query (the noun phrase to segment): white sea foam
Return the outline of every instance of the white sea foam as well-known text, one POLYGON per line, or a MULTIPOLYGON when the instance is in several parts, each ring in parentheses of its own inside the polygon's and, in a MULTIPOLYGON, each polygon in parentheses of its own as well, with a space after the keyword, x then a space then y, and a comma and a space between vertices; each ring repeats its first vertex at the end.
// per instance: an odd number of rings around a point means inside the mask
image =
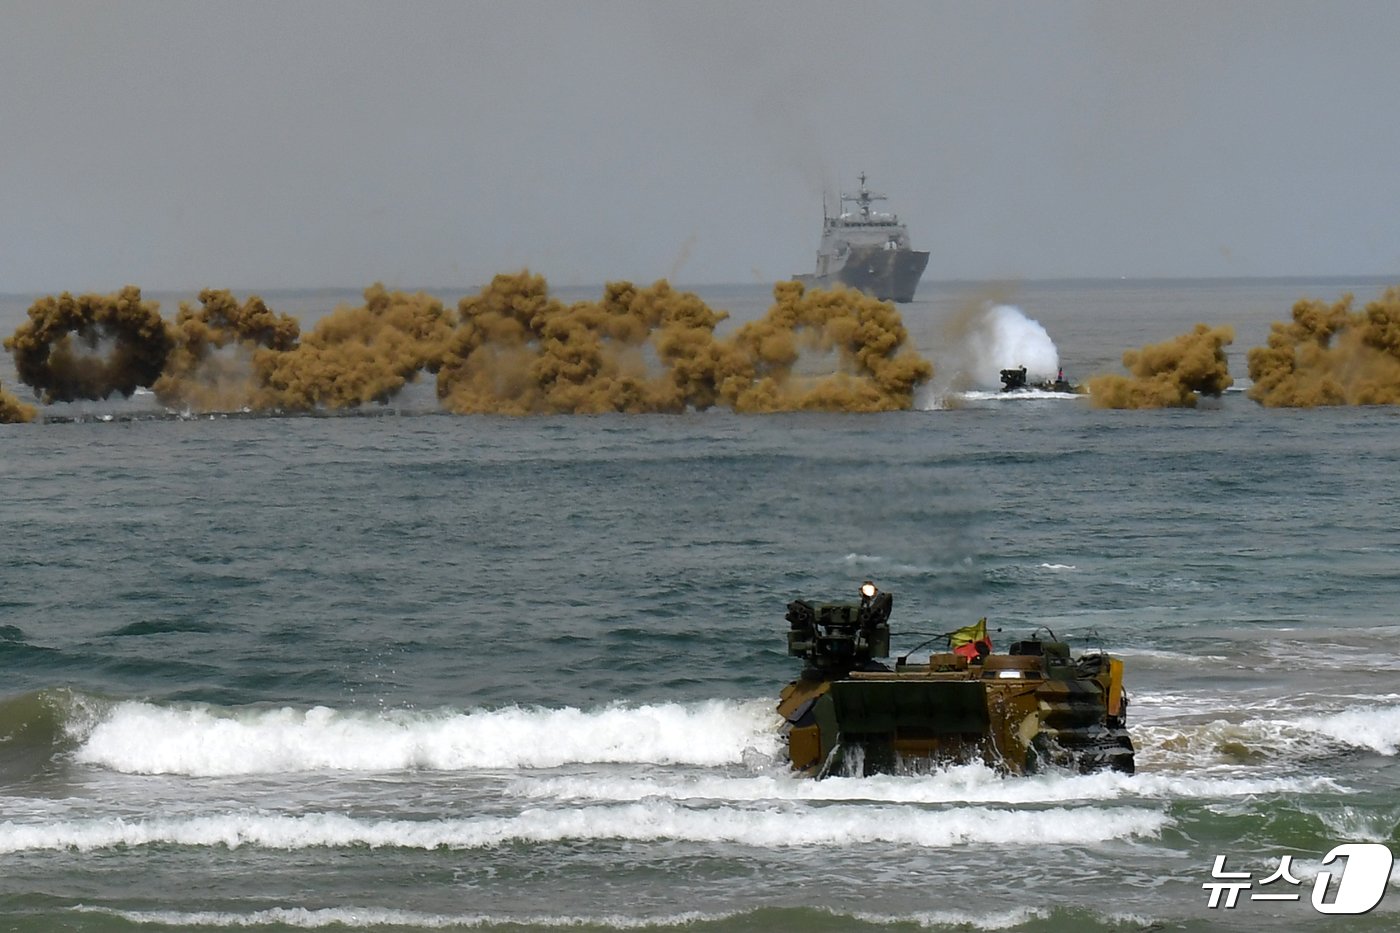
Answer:
POLYGON ((1011 392, 983 390, 971 390, 953 393, 952 397, 966 401, 983 401, 1012 402, 1061 399, 1074 400, 1085 397, 1079 394, 1036 389, 1028 389, 1011 392))
MULTIPOLYGON (((647 917, 612 914, 592 916, 542 915, 448 915, 380 908, 270 908, 243 914, 213 911, 128 911, 82 906, 77 911, 120 917, 133 923, 155 923, 180 928, 286 926, 308 929, 324 928, 407 927, 418 929, 449 929, 516 925, 527 928, 599 927, 622 930, 645 928, 685 927, 703 923, 719 923, 740 916, 740 912, 714 913, 691 912, 647 917)), ((1049 917, 1050 912, 1043 908, 1021 907, 996 912, 982 911, 938 911, 893 916, 860 912, 850 915, 863 924, 934 927, 954 926, 980 930, 1001 930, 1049 917)), ((828 909, 824 910, 836 917, 847 916, 828 909)))
POLYGON ((139 702, 119 703, 89 729, 75 753, 76 760, 128 773, 210 776, 323 771, 457 770, 487 768, 548 768, 574 763, 647 763, 710 766, 741 763, 747 753, 773 754, 777 747, 776 719, 769 701, 715 701, 688 704, 616 705, 594 710, 511 708, 490 711, 384 712, 337 711, 329 708, 232 710, 199 706, 171 707, 139 702))
MULTIPOLYGON (((1192 723, 1159 719, 1139 724, 1132 729, 1137 741, 1139 767, 1169 766, 1204 767, 1221 764, 1260 764, 1271 761, 1285 762, 1331 757, 1344 748, 1367 749, 1385 755, 1400 754, 1400 707, 1368 707, 1308 716, 1256 715, 1238 721, 1224 718, 1192 723)), ((1275 702, 1265 705, 1269 709, 1286 705, 1275 702)))
POLYGON ((1043 908, 1027 907, 1017 907, 1000 910, 950 911, 921 912, 905 917, 889 917, 859 912, 854 915, 856 919, 866 923, 883 923, 891 925, 914 924, 925 928, 944 927, 956 927, 960 929, 998 930, 1016 927, 1038 920, 1043 920, 1050 916, 1050 911, 1043 908))
POLYGON ((1400 707, 1361 707, 1333 714, 1306 717, 1299 721, 1299 725, 1343 744, 1361 748, 1367 748, 1384 755, 1395 755, 1400 749, 1400 707))
POLYGON ((821 781, 785 776, 728 777, 703 775, 681 776, 673 779, 584 776, 542 777, 516 780, 506 792, 527 799, 566 801, 635 801, 650 800, 755 802, 766 801, 862 801, 913 804, 1033 804, 1142 799, 1214 799, 1265 794, 1287 794, 1343 791, 1332 779, 1316 776, 1240 777, 1102 772, 1088 775, 1051 774, 1006 778, 981 765, 964 765, 921 776, 874 776, 862 778, 828 778, 821 781))
POLYGON ((1260 766, 1271 761, 1286 762, 1325 755, 1332 746, 1293 723, 1280 720, 1255 719, 1240 721, 1217 719, 1208 722, 1186 723, 1167 721, 1140 723, 1132 728, 1137 750, 1137 764, 1140 769, 1194 769, 1223 766, 1260 766))
POLYGON ((899 563, 892 563, 889 558, 883 556, 853 553, 848 553, 843 557, 843 562, 848 565, 858 567, 878 567, 881 573, 922 574, 930 573, 931 567, 899 563))
POLYGON ((1126 658, 1149 658, 1155 660, 1174 662, 1183 667, 1199 668, 1206 663, 1222 663, 1232 660, 1225 656, 1190 652, 1168 649, 1157 649, 1127 645, 1114 646, 1113 653, 1126 658))
POLYGON ((37 824, 0 823, 0 853, 73 849, 84 851, 166 844, 196 847, 253 847, 288 850, 322 847, 386 847, 416 849, 478 849, 513 843, 553 843, 565 840, 611 840, 741 844, 761 849, 882 843, 934 848, 962 845, 1008 845, 1085 843, 1132 837, 1156 836, 1171 820, 1163 811, 1128 807, 1022 810, 964 806, 932 809, 868 804, 769 808, 685 807, 661 799, 635 803, 562 809, 531 807, 511 816, 458 820, 366 820, 335 813, 302 814, 235 813, 185 818, 75 820, 37 824))
POLYGON ((218 911, 128 911, 79 906, 78 911, 119 917, 136 924, 153 923, 179 928, 200 927, 236 927, 285 926, 309 929, 325 928, 406 927, 417 929, 451 929, 517 925, 528 928, 602 927, 621 930, 673 926, 680 927, 703 922, 720 922, 735 915, 691 912, 651 917, 632 917, 616 914, 595 916, 539 915, 448 915, 382 908, 270 908, 243 914, 218 911))

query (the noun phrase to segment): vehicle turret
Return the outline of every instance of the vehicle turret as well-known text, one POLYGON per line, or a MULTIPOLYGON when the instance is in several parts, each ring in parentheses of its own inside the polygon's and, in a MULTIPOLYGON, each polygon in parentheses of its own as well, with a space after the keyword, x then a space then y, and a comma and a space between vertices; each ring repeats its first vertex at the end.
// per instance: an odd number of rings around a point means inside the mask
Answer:
POLYGON ((786 618, 790 625, 788 636, 788 654, 806 660, 803 677, 807 679, 835 679, 855 669, 887 669, 873 661, 889 654, 889 618, 892 607, 892 594, 878 592, 873 583, 868 581, 861 586, 859 603, 810 603, 799 599, 788 603, 786 618))

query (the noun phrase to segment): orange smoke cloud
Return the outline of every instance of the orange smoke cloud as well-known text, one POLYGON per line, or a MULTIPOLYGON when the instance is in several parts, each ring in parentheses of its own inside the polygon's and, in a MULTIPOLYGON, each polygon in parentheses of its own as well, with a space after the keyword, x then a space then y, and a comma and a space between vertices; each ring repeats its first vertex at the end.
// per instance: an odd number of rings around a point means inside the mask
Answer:
POLYGON ((12 353, 19 379, 41 393, 45 402, 106 398, 117 392, 129 397, 137 387, 150 387, 160 376, 172 346, 172 336, 155 303, 143 301, 138 287, 128 286, 111 295, 86 294, 76 298, 68 293, 42 298, 29 308, 28 318, 3 345, 12 353))
POLYGON ((687 382, 701 376, 672 364, 688 355, 687 337, 703 333, 702 344, 725 315, 712 312, 691 294, 674 292, 664 280, 642 290, 626 282, 608 283, 599 302, 578 302, 567 306, 550 296, 544 278, 527 272, 498 276, 477 295, 462 299, 458 306, 459 326, 438 377, 437 392, 445 407, 454 412, 516 414, 682 411, 687 402, 687 382))
POLYGON ((188 302, 182 302, 173 329, 175 344, 167 359, 164 372, 152 387, 164 405, 201 410, 263 409, 274 406, 276 399, 261 383, 256 364, 266 364, 267 357, 258 355, 259 348, 281 353, 295 348, 300 333, 297 321, 289 315, 273 313, 258 296, 249 297, 241 306, 230 291, 206 289, 198 295, 202 306, 197 312, 188 302))
POLYGON ((908 335, 894 306, 849 289, 806 291, 800 282, 778 282, 774 287, 774 302, 764 319, 747 324, 720 347, 718 386, 720 399, 738 412, 765 412, 802 409, 863 411, 885 411, 912 407, 914 390, 933 376, 932 364, 904 345, 908 335), (835 353, 836 372, 825 376, 801 375, 795 368, 804 349, 825 355, 835 353))
POLYGON ((1091 401, 1096 407, 1120 408, 1196 407, 1199 395, 1219 396, 1233 384, 1224 347, 1233 342, 1234 332, 1229 326, 1212 327, 1198 323, 1193 331, 1164 342, 1125 352, 1122 361, 1132 376, 1102 375, 1091 378, 1088 383, 1091 401))
POLYGON ((1353 296, 1348 294, 1332 304, 1310 299, 1301 300, 1293 306, 1291 322, 1274 322, 1265 347, 1252 348, 1248 355, 1248 371, 1253 384, 1246 394, 1267 407, 1302 407, 1324 405, 1400 404, 1400 287, 1391 287, 1378 299, 1367 304, 1361 312, 1353 311, 1353 296))
POLYGON ((25 423, 32 421, 36 414, 36 410, 33 406, 23 403, 15 396, 0 386, 0 424, 25 423))
POLYGON ((430 295, 392 292, 377 284, 364 291, 364 306, 338 308, 302 335, 294 318, 274 313, 256 295, 240 305, 229 291, 203 290, 200 309, 183 302, 174 325, 167 325, 134 287, 112 297, 43 299, 31 311, 31 320, 6 341, 24 381, 46 392, 47 401, 91 398, 152 383, 163 405, 199 410, 339 409, 387 401, 422 373, 436 373, 440 404, 452 412, 509 414, 682 412, 722 405, 743 413, 807 409, 877 411, 911 407, 915 389, 932 376, 932 366, 907 346, 907 335, 895 307, 850 290, 808 292, 798 282, 777 283, 767 315, 721 340, 715 330, 728 314, 711 308, 693 293, 675 291, 664 279, 644 289, 627 282, 608 283, 600 300, 565 304, 550 295, 544 277, 524 272, 498 276, 478 294, 461 299, 455 314, 430 295), (75 353, 70 334, 95 349, 90 354, 75 353))
POLYGON ((439 300, 424 293, 390 292, 377 283, 364 291, 365 305, 338 309, 319 321, 297 346, 286 349, 271 347, 257 352, 255 360, 267 406, 306 411, 321 406, 332 410, 387 401, 424 370, 435 372, 442 363, 442 356, 455 321, 439 300))
POLYGON ((609 283, 601 300, 566 306, 549 297, 543 278, 524 273, 498 276, 484 291, 459 303, 461 325, 437 384, 444 406, 457 412, 536 413, 671 412, 723 405, 740 412, 810 409, 871 411, 910 407, 914 389, 931 376, 932 366, 904 347, 907 335, 893 306, 851 291, 806 293, 799 283, 783 282, 774 286, 774 302, 764 319, 747 324, 726 341, 715 337, 715 328, 728 315, 712 310, 693 294, 675 291, 664 280, 642 290, 627 282, 609 283), (835 373, 800 375, 795 369, 804 351, 835 356, 835 373))

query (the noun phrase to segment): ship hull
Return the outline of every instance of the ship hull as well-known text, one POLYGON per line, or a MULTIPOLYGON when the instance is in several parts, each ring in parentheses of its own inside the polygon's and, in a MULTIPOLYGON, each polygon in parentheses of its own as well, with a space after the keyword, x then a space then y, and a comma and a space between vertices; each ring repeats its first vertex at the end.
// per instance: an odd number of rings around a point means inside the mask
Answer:
POLYGON ((893 250, 876 247, 854 247, 842 268, 827 275, 806 274, 794 276, 795 280, 813 288, 830 288, 840 285, 856 289, 877 299, 904 303, 912 300, 929 258, 927 251, 893 250))

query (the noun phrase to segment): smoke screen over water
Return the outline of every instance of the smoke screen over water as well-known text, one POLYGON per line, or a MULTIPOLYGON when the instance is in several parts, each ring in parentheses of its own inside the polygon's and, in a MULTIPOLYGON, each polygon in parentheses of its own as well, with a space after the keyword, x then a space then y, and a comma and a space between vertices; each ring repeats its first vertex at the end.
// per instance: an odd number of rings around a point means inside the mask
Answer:
POLYGON ((28 321, 3 343, 14 357, 18 378, 40 392, 45 402, 105 398, 117 392, 129 397, 137 387, 150 385, 158 378, 171 349, 172 337, 155 304, 142 300, 139 288, 129 286, 112 295, 43 297, 30 308, 28 321))
POLYGON ((1114 408, 1194 407, 1199 394, 1218 396, 1233 384, 1224 347, 1233 341, 1233 330, 1228 327, 1212 328, 1199 323, 1192 332, 1168 341, 1124 353, 1123 365, 1130 370, 1131 376, 1111 375, 1093 377, 1088 385, 1095 406, 1114 408))
MULTIPOLYGON (((766 314, 720 334, 728 313, 662 280, 646 287, 612 281, 597 300, 561 301, 539 274, 504 274, 451 308, 434 295, 369 286, 361 304, 338 307, 307 330, 254 295, 241 302, 228 290, 205 289, 195 303, 181 302, 173 323, 133 285, 112 293, 41 297, 4 345, 14 359, 16 374, 44 404, 125 396, 147 387, 167 410, 183 412, 344 412, 391 401, 409 384, 432 376, 440 409, 461 414, 671 413, 718 408, 739 413, 794 411, 888 411, 914 408, 916 393, 934 383, 935 364, 919 355, 895 306, 849 290, 808 290, 796 282, 775 283, 766 314)), ((1250 398, 1264 406, 1395 404, 1400 397, 1400 288, 1392 287, 1356 312, 1350 293, 1331 304, 1314 298, 1297 301, 1290 321, 1274 323, 1266 346, 1249 350, 1250 398)), ((1109 408, 1194 407, 1203 396, 1218 396, 1233 385, 1226 349, 1235 339, 1232 327, 1199 324, 1189 333, 1123 353, 1126 374, 1096 374, 1087 382, 1092 405, 1109 408)), ((1033 379, 1049 379, 1060 366, 1060 353, 1043 326, 1013 305, 983 302, 957 312, 934 346, 939 392, 995 386, 998 369, 1026 366, 1033 379)), ((39 412, 0 386, 0 422, 32 421, 39 412)))
POLYGON ((1312 298, 1295 303, 1290 321, 1274 323, 1265 346, 1249 350, 1249 372, 1253 383, 1248 396, 1264 405, 1274 407, 1306 407, 1325 405, 1395 404, 1400 401, 1400 287, 1392 287, 1358 311, 1353 311, 1353 296, 1348 294, 1331 304, 1312 298))
POLYGON ((728 316, 662 280, 645 289, 621 282, 608 284, 599 300, 566 304, 551 296, 543 277, 523 272, 498 276, 478 294, 461 300, 454 312, 428 294, 392 292, 377 284, 365 290, 363 306, 338 308, 303 335, 294 319, 274 312, 255 296, 241 304, 227 291, 205 290, 198 309, 184 302, 173 326, 132 286, 114 294, 40 299, 5 345, 15 357, 18 376, 49 402, 129 396, 139 387, 152 387, 164 406, 194 410, 279 410, 344 409, 388 400, 422 374, 435 374, 442 407, 457 413, 536 414, 681 411, 721 406, 739 412, 799 410, 880 411, 910 408, 915 388, 932 377, 932 366, 907 345, 907 333, 894 307, 853 291, 808 292, 798 283, 778 282, 767 315, 722 338, 714 330, 728 316), (803 365, 804 355, 830 362, 824 367, 803 365))

